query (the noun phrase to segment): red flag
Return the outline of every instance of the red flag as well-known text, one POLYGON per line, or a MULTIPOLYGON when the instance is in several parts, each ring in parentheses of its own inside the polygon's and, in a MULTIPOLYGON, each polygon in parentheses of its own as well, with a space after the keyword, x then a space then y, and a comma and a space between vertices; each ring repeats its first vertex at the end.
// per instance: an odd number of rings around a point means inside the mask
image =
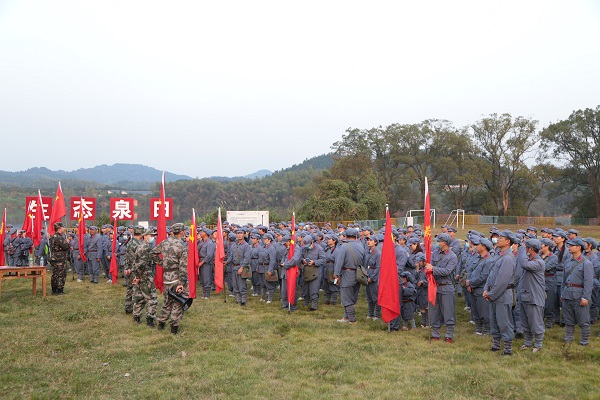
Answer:
POLYGON ((41 232, 43 228, 43 223, 45 219, 45 214, 43 208, 43 206, 41 193, 38 189, 38 196, 36 209, 35 213, 35 217, 33 221, 33 228, 31 237, 33 242, 33 247, 39 246, 42 239, 42 234, 41 232))
MULTIPOLYGON (((426 260, 427 264, 431 262, 431 232, 430 209, 430 198, 427 178, 425 178, 425 189, 424 220, 424 241, 426 260)), ((437 287, 432 271, 427 271, 426 273, 428 281, 428 299, 431 304, 435 305, 436 301, 437 287)))
MULTIPOLYGON (((287 290, 288 302, 290 305, 294 303, 296 293, 298 270, 298 266, 294 266, 286 270, 286 278, 287 290)), ((292 216, 292 228, 291 243, 288 252, 288 260, 292 259, 295 249, 295 211, 292 216)))
MULTIPOLYGON (((166 211, 165 206, 166 202, 165 189, 165 174, 163 170, 161 183, 158 215, 157 230, 157 234, 156 245, 158 246, 162 241, 166 239, 166 211)), ((156 269, 154 280, 156 287, 162 294, 164 287, 163 267, 157 264, 156 269)))
POLYGON ((396 257, 389 209, 386 208, 386 220, 384 240, 382 250, 379 276, 378 303, 382 309, 382 320, 387 323, 400 316, 399 283, 398 272, 396 262, 396 257))
MULTIPOLYGON (((78 223, 78 243, 79 247, 80 255, 82 262, 86 262, 86 257, 84 251, 84 243, 86 231, 84 214, 83 210, 80 210, 79 214, 78 223)), ((83 198, 81 198, 81 204, 83 204, 83 198)))
POLYGON ((54 201, 54 204, 51 212, 48 229, 48 235, 51 236, 55 233, 54 227, 54 223, 59 222, 66 214, 66 207, 64 197, 61 186, 59 181, 54 201))
POLYGON ((189 294, 189 298, 196 299, 196 286, 198 275, 198 267, 200 262, 199 257, 197 243, 196 220, 196 216, 194 208, 192 211, 192 217, 190 229, 190 234, 188 238, 188 253, 187 268, 188 278, 189 294))
POLYGON ((117 243, 117 220, 115 217, 113 228, 113 234, 111 252, 111 258, 109 272, 112 278, 112 284, 116 284, 118 277, 118 267, 116 251, 117 243))
POLYGON ((6 225, 7 211, 5 207, 0 227, 0 267, 5 265, 5 260, 4 243, 5 235, 7 235, 6 231, 5 233, 6 225))
POLYGON ((216 288, 216 294, 220 293, 224 287, 224 262, 225 256, 223 236, 223 231, 221 217, 221 211, 220 206, 218 210, 217 233, 216 243, 215 262, 215 274, 214 281, 216 288))

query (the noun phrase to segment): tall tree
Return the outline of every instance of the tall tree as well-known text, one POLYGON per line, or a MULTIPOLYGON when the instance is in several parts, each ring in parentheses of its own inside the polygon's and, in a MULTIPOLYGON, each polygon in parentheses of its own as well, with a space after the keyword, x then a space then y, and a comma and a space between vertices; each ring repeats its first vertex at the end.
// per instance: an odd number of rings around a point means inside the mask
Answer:
POLYGON ((471 126, 475 141, 481 150, 483 155, 491 165, 491 172, 485 182, 485 186, 503 215, 507 215, 510 204, 510 195, 516 182, 526 174, 531 173, 526 162, 535 156, 536 146, 539 142, 539 135, 537 131, 538 121, 522 117, 513 118, 510 114, 506 113, 501 115, 495 114, 483 118, 471 126))
POLYGON ((568 119, 549 125, 541 134, 543 140, 542 147, 545 151, 549 152, 556 158, 569 163, 571 173, 570 178, 579 185, 587 187, 593 199, 594 209, 594 217, 600 217, 600 105, 594 109, 588 108, 584 110, 578 110, 573 112, 568 119))

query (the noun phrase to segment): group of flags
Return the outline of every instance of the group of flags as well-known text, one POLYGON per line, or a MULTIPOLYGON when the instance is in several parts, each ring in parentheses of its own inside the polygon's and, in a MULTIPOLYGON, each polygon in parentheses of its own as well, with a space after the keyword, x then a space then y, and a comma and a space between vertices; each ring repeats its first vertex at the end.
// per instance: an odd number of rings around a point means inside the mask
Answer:
MULTIPOLYGON (((386 206, 386 214, 385 233, 381 258, 378 302, 382 309, 382 319, 387 323, 400 316, 399 282, 389 209, 386 206)), ((189 298, 196 298, 196 286, 200 261, 197 249, 198 241, 196 229, 197 225, 195 210, 192 210, 190 234, 188 238, 188 255, 187 268, 189 284, 189 298)), ((42 204, 41 193, 38 189, 38 204, 35 211, 35 215, 27 212, 22 228, 33 241, 32 249, 40 244, 42 237, 41 233, 43 222, 46 218, 42 204)), ((224 289, 224 263, 225 255, 221 211, 219 206, 217 225, 215 267, 214 281, 217 295, 224 289)), ((427 264, 431 262, 431 239, 430 198, 427 178, 425 178, 424 213, 424 243, 427 264)), ((156 242, 157 246, 166 239, 166 214, 165 175, 163 171, 161 182, 156 242)), ((66 214, 65 199, 59 181, 49 221, 48 231, 49 237, 54 234, 54 223, 59 222, 66 214)), ((286 270, 288 303, 293 304, 295 297, 298 268, 295 266, 286 270)), ((116 255, 117 235, 113 235, 110 269, 113 284, 117 282, 118 268, 116 255)), ((428 285, 428 300, 435 305, 437 289, 432 271, 427 271, 428 285)), ((157 264, 154 281, 157 288, 161 293, 164 289, 163 268, 157 264)), ((292 259, 295 249, 295 213, 292 213, 292 222, 291 243, 288 253, 288 260, 292 259)), ((83 250, 85 229, 78 229, 78 240, 79 248, 83 250)), ((0 266, 5 264, 4 241, 0 240, 0 266)), ((6 207, 0 225, 0 232, 5 232, 6 222, 6 207)), ((85 226, 84 212, 79 215, 79 227, 85 226)), ((81 259, 86 262, 84 251, 80 251, 81 259)), ((117 231, 117 221, 115 217, 113 230, 117 231)))
MULTIPOLYGON (((381 257, 380 274, 378 296, 378 303, 382 308, 382 320, 387 323, 400 316, 399 282, 394 244, 390 214, 386 206, 386 216, 385 233, 381 257)), ((424 214, 424 242, 426 261, 429 264, 431 260, 431 231, 430 208, 430 198, 427 179, 425 177, 424 214)), ((435 305, 436 300, 437 288, 432 271, 426 271, 428 282, 428 299, 431 304, 435 305)))
MULTIPOLYGON (((38 190, 37 204, 34 212, 27 210, 24 221, 22 226, 22 230, 26 231, 26 236, 32 239, 33 245, 30 251, 32 252, 35 247, 39 246, 42 240, 42 231, 44 222, 46 219, 40 190, 38 190)), ((54 227, 54 223, 59 222, 66 214, 66 206, 60 182, 59 182, 54 200, 50 218, 49 216, 48 236, 52 236, 55 232, 54 227)), ((0 228, 2 235, 2 240, 0 240, 0 266, 5 265, 4 238, 7 222, 7 210, 5 207, 0 228)))

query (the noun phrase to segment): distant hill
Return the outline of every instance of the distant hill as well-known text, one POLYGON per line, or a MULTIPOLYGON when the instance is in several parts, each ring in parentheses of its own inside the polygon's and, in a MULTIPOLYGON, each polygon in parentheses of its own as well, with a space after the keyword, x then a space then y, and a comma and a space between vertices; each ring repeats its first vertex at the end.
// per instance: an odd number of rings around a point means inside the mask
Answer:
POLYGON ((286 168, 281 171, 296 171, 312 169, 315 170, 325 170, 330 168, 333 164, 333 153, 328 153, 330 154, 325 154, 308 159, 299 164, 295 164, 291 167, 286 168))
MULTIPOLYGON (((154 183, 161 180, 162 172, 157 169, 138 164, 129 164, 120 163, 112 165, 101 165, 91 168, 83 168, 73 171, 66 171, 62 170, 54 171, 44 167, 37 167, 15 172, 0 171, 0 182, 20 187, 27 187, 34 186, 42 188, 56 186, 56 181, 61 180, 65 185, 68 181, 71 185, 96 187, 106 185, 130 188, 146 188, 148 183, 154 183)), ((193 179, 188 176, 165 172, 165 181, 188 180, 193 179)))
MULTIPOLYGON (((162 172, 154 168, 138 164, 117 163, 112 165, 99 165, 92 168, 83 168, 71 171, 60 170, 54 171, 44 167, 36 167, 16 172, 0 171, 0 186, 11 186, 27 188, 33 187, 42 189, 55 187, 58 180, 62 182, 64 186, 98 188, 108 186, 115 188, 129 190, 151 190, 155 184, 160 181, 162 172)), ((282 171, 318 170, 327 169, 331 166, 333 161, 330 153, 308 159, 300 164, 281 170, 282 171)), ((272 175, 273 171, 263 169, 244 176, 232 177, 213 176, 206 179, 220 182, 260 179, 272 175)), ((165 181, 170 182, 181 180, 192 180, 193 178, 189 176, 165 172, 165 181)))
POLYGON ((208 177, 207 179, 219 182, 225 182, 243 180, 247 179, 251 179, 262 178, 271 175, 273 172, 269 170, 265 170, 263 169, 250 174, 244 176, 232 177, 216 176, 208 177))

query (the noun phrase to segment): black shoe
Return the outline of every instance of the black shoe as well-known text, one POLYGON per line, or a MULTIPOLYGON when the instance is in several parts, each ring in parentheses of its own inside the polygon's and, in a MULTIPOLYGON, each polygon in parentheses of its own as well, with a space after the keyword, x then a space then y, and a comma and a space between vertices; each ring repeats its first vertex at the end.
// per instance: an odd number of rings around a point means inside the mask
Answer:
POLYGON ((317 310, 316 308, 310 308, 310 312, 313 312, 317 310))
POLYGON ((515 338, 520 339, 522 339, 524 336, 522 332, 518 332, 515 334, 515 338))
POLYGON ((154 328, 155 327, 155 323, 154 318, 150 317, 147 317, 147 326, 152 327, 150 328, 154 328))
POLYGON ((56 289, 52 289, 52 295, 58 295, 58 293, 56 289))
POLYGON ((505 356, 512 356, 512 352, 502 351, 504 352, 500 355, 505 356))
POLYGON ((137 324, 141 323, 141 319, 140 316, 134 316, 133 318, 134 322, 139 323, 137 324))
POLYGON ((495 352, 500 351, 500 348, 493 347, 489 349, 491 350, 489 351, 495 352))
POLYGON ((62 295, 64 295, 65 294, 64 289, 65 288, 59 288, 61 289, 57 289, 57 294, 62 295))
POLYGON ((246 305, 246 304, 247 303, 243 302, 239 304, 243 307, 247 306, 246 305))
POLYGON ((176 326, 171 326, 171 334, 175 335, 178 334, 178 328, 180 327, 176 326))
POLYGON ((132 314, 132 310, 130 310, 126 309, 125 312, 127 314, 132 314))
POLYGON ((330 301, 326 301, 325 303, 326 305, 330 305, 332 303, 330 301))
POLYGON ((165 323, 163 322, 159 322, 158 325, 157 329, 160 330, 164 330, 165 328, 165 323))

